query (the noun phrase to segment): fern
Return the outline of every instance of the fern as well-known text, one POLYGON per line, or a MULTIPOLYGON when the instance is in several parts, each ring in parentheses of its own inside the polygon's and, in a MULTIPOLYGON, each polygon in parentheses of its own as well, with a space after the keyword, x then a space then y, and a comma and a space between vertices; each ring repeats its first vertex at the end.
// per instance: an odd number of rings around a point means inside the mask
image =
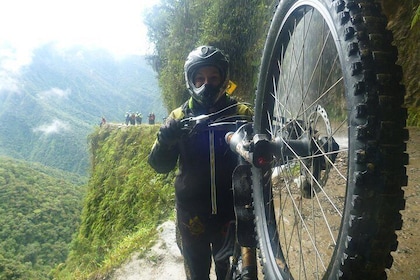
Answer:
POLYGON ((417 8, 417 9, 414 15, 413 19, 411 23, 411 29, 413 29, 416 24, 420 19, 420 4, 417 8))

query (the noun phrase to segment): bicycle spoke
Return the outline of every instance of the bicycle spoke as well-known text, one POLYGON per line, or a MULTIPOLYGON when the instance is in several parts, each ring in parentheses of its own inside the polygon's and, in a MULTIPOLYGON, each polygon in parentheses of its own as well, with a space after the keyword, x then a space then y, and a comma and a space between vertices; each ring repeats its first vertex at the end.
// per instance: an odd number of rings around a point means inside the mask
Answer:
MULTIPOLYGON (((323 151, 321 145, 315 142, 315 150, 320 153, 302 157, 296 154, 284 165, 276 164, 278 173, 282 180, 277 180, 276 183, 282 182, 285 186, 279 188, 274 199, 279 210, 275 214, 283 242, 285 256, 288 262, 293 262, 294 249, 300 252, 295 261, 299 262, 298 274, 305 275, 308 268, 315 271, 318 276, 321 271, 326 271, 326 261, 319 249, 317 230, 324 228, 332 246, 336 245, 337 231, 337 220, 341 219, 343 206, 341 201, 338 205, 334 193, 329 194, 325 185, 314 176, 308 163, 323 158, 329 167, 328 173, 332 172, 342 180, 345 186, 346 176, 345 171, 339 169, 329 157, 333 154, 345 154, 348 149, 340 149, 336 151, 323 151), (296 181, 300 179, 302 171, 308 177, 304 179, 321 191, 316 193, 311 200, 307 201, 300 195, 299 185, 296 181), (305 251, 309 249, 313 252, 314 257, 310 259, 303 256, 305 251), (289 213, 294 217, 292 222, 286 218, 285 213, 289 213), (298 249, 293 247, 297 239, 298 249), (337 218, 331 219, 332 215, 336 215, 337 218)), ((306 53, 309 47, 308 38, 313 35, 311 27, 315 18, 314 10, 307 10, 306 15, 301 22, 293 21, 293 32, 288 33, 289 40, 288 49, 281 47, 281 55, 277 61, 279 78, 272 76, 273 90, 272 96, 274 100, 273 119, 269 116, 270 121, 269 132, 273 139, 280 136, 285 146, 294 152, 292 148, 288 146, 287 139, 291 135, 301 135, 307 128, 307 119, 316 105, 322 103, 330 95, 340 91, 343 81, 342 75, 335 78, 338 66, 338 53, 334 55, 330 65, 325 64, 324 59, 327 47, 331 42, 331 34, 329 30, 324 31, 327 24, 323 23, 320 36, 321 46, 317 50, 317 54, 309 70, 305 68, 306 53), (291 130, 287 133, 279 127, 279 123, 294 122, 291 130), (300 44, 295 39, 295 35, 301 28, 301 33, 300 44), (315 80, 318 94, 314 97, 315 80), (324 71, 322 67, 329 67, 324 71)), ((334 129, 334 133, 339 130, 340 126, 334 129)), ((327 139, 331 139, 335 134, 331 134, 327 139)), ((340 197, 344 197, 343 193, 340 197)))

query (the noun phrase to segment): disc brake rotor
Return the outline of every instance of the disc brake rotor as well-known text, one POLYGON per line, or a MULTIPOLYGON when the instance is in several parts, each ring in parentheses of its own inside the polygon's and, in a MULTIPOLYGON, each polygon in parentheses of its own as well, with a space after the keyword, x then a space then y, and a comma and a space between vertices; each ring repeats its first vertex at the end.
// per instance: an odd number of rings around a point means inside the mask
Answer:
POLYGON ((314 196, 314 192, 320 192, 322 187, 323 187, 328 179, 328 176, 331 165, 329 158, 329 154, 333 151, 333 142, 331 125, 326 111, 322 106, 317 105, 313 113, 309 116, 308 123, 308 127, 311 132, 313 156, 309 159, 303 161, 301 168, 301 175, 299 179, 299 183, 301 191, 303 197, 307 198, 311 198, 314 196))

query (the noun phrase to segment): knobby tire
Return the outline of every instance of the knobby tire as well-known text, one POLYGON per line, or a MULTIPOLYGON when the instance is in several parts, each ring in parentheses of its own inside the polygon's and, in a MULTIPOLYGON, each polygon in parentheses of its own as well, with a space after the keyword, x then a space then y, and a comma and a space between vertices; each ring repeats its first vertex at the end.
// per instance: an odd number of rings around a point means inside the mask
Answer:
POLYGON ((397 52, 392 43, 392 34, 386 29, 387 21, 381 12, 380 5, 370 0, 281 0, 273 17, 264 48, 257 89, 255 107, 254 133, 267 134, 270 139, 297 140, 310 135, 310 156, 300 156, 298 151, 293 155, 276 156, 270 166, 252 169, 254 209, 261 261, 266 279, 386 279, 386 269, 391 267, 393 260, 391 252, 396 250, 398 242, 395 231, 402 228, 402 218, 400 212, 405 206, 403 187, 407 184, 406 167, 409 158, 405 151, 408 134, 406 123, 407 110, 402 107, 406 89, 401 85, 402 71, 396 64, 397 52))

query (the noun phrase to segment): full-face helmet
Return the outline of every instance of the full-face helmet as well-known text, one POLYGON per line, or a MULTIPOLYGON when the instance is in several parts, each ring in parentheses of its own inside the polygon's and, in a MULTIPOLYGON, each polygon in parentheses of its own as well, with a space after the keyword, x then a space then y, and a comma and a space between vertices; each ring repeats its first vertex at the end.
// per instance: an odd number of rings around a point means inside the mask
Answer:
POLYGON ((219 49, 213 46, 200 46, 195 49, 188 55, 184 67, 184 71, 187 89, 192 98, 205 108, 210 108, 224 95, 229 81, 229 61, 227 56, 219 49), (221 81, 219 85, 215 87, 207 84, 204 84, 197 88, 194 83, 194 80, 197 70, 206 66, 214 66, 219 70, 221 77, 221 81))

